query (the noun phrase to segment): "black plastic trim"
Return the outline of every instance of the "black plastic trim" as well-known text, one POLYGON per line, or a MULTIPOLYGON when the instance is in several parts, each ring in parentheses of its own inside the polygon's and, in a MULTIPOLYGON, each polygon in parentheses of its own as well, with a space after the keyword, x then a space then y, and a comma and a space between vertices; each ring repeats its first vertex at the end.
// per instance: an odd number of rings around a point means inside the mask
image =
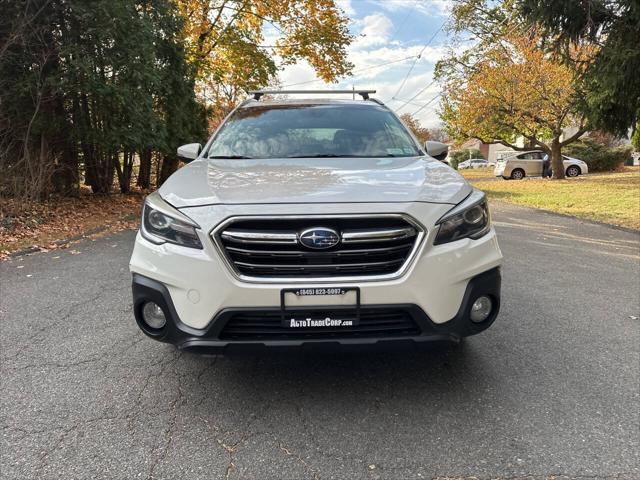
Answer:
MULTIPOLYGON (((245 341, 220 340, 220 334, 224 326, 233 314, 240 312, 271 311, 280 311, 279 307, 241 307, 224 309, 217 313, 205 329, 196 329, 188 326, 181 322, 166 286, 157 281, 135 273, 132 282, 134 315, 138 325, 144 333, 155 340, 173 344, 182 349, 203 353, 222 353, 230 347, 298 347, 308 344, 331 344, 343 346, 370 345, 401 342, 419 344, 440 340, 459 341, 461 338, 479 333, 491 326, 499 313, 500 305, 501 273, 498 267, 475 276, 469 281, 457 314, 450 321, 440 324, 434 323, 419 306, 412 304, 390 304, 362 305, 367 309, 402 309, 409 313, 422 331, 420 335, 408 337, 386 337, 364 338, 245 341), (167 325, 159 330, 150 329, 142 320, 142 306, 149 301, 153 301, 161 307, 167 317, 167 325), (489 318, 480 324, 471 322, 469 315, 472 303, 479 295, 488 295, 494 302, 494 308, 489 318)), ((311 310, 327 307, 307 307, 311 310)))

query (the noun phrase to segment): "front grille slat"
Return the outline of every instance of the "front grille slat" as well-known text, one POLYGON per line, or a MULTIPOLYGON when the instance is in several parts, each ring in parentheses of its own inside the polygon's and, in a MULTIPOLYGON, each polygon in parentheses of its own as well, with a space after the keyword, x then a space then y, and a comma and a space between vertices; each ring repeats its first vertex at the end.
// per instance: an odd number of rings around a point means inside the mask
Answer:
POLYGON ((302 266, 298 266, 282 264, 259 264, 236 261, 235 264, 242 267, 272 269, 277 270, 290 268, 297 269, 336 269, 336 270, 352 268, 374 268, 398 264, 404 262, 404 259, 397 259, 397 260, 378 262, 359 263, 349 264, 329 264, 331 265, 323 264, 309 264, 302 266))
POLYGON ((265 250, 253 248, 227 246, 226 250, 232 254, 245 255, 266 255, 287 257, 292 256, 299 256, 304 255, 310 258, 315 257, 349 256, 360 255, 386 255, 396 253, 400 253, 406 250, 410 250, 413 246, 413 242, 409 242, 398 246, 378 248, 374 248, 344 249, 327 252, 309 251, 310 252, 279 250, 265 250))
POLYGON ((393 228, 374 230, 365 229, 357 230, 347 230, 342 233, 342 241, 345 243, 381 242, 389 242, 401 239, 409 238, 416 235, 416 230, 412 227, 405 227, 401 228, 393 228))
POLYGON ((247 231, 225 230, 222 234, 223 239, 227 241, 242 243, 276 244, 297 244, 297 236, 295 232, 286 232, 254 231, 247 231))
POLYGON ((400 271, 408 260, 423 232, 400 215, 343 216, 315 218, 285 217, 239 217, 230 221, 213 236, 228 260, 230 265, 238 274, 256 278, 289 279, 346 278, 351 276, 366 277, 393 275, 400 271), (300 233, 319 226, 340 232, 341 240, 338 244, 325 250, 307 248, 298 241, 300 233))
MULTIPOLYGON (((360 313, 360 321, 358 325, 347 327, 329 327, 302 329, 293 329, 281 326, 281 317, 279 312, 249 313, 240 312, 232 315, 223 328, 220 334, 220 339, 242 341, 318 339, 329 338, 366 338, 416 336, 421 334, 421 330, 407 311, 396 309, 368 309, 364 306, 360 313)), ((333 310, 329 306, 327 312, 300 312, 300 316, 309 316, 313 318, 318 318, 326 316, 346 320, 355 318, 355 312, 351 310, 333 310)))

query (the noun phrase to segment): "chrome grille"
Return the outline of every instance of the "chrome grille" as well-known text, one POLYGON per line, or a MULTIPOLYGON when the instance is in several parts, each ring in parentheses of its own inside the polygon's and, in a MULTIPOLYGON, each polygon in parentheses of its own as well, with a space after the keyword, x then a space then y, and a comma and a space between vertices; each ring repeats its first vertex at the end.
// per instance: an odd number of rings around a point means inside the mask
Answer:
POLYGON ((214 233, 214 239, 222 251, 234 272, 241 277, 282 281, 289 279, 323 280, 382 277, 386 278, 400 274, 407 265, 423 234, 419 226, 402 215, 379 215, 381 216, 291 217, 266 218, 262 217, 238 218, 228 221, 214 233), (300 244, 299 237, 302 232, 315 228, 327 228, 339 233, 341 239, 337 245, 324 249, 310 248, 300 244))

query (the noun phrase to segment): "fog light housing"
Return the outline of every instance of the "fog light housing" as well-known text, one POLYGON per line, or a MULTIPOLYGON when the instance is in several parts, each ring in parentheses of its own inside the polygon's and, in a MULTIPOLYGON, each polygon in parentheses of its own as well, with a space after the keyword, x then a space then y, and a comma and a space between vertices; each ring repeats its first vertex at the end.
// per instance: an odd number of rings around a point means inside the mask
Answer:
POLYGON ((142 316, 145 322, 150 328, 155 329, 160 329, 164 327, 166 323, 166 318, 162 308, 153 302, 148 302, 144 304, 142 311, 142 316))
POLYGON ((488 318, 491 313, 493 309, 493 303, 491 299, 487 296, 481 296, 476 299, 472 305, 470 313, 470 317, 471 321, 475 323, 479 323, 484 321, 488 318))

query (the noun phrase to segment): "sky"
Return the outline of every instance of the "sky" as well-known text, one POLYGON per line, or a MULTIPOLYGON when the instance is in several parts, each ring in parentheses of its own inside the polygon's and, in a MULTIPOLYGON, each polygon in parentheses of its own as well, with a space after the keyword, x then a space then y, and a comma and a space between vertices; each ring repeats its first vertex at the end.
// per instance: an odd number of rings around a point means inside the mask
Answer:
POLYGON ((357 36, 348 49, 348 59, 354 64, 353 75, 342 80, 337 84, 326 84, 317 78, 312 67, 304 61, 287 67, 278 74, 282 89, 334 89, 369 88, 378 92, 374 95, 399 114, 412 113, 424 127, 435 127, 441 124, 437 114, 439 86, 432 81, 435 63, 447 53, 447 35, 441 29, 448 16, 450 5, 449 0, 335 0, 350 19, 350 32, 357 36), (370 68, 389 62, 395 62, 376 68, 370 68), (421 58, 415 58, 422 51, 421 58), (411 103, 405 103, 412 98, 411 103))

